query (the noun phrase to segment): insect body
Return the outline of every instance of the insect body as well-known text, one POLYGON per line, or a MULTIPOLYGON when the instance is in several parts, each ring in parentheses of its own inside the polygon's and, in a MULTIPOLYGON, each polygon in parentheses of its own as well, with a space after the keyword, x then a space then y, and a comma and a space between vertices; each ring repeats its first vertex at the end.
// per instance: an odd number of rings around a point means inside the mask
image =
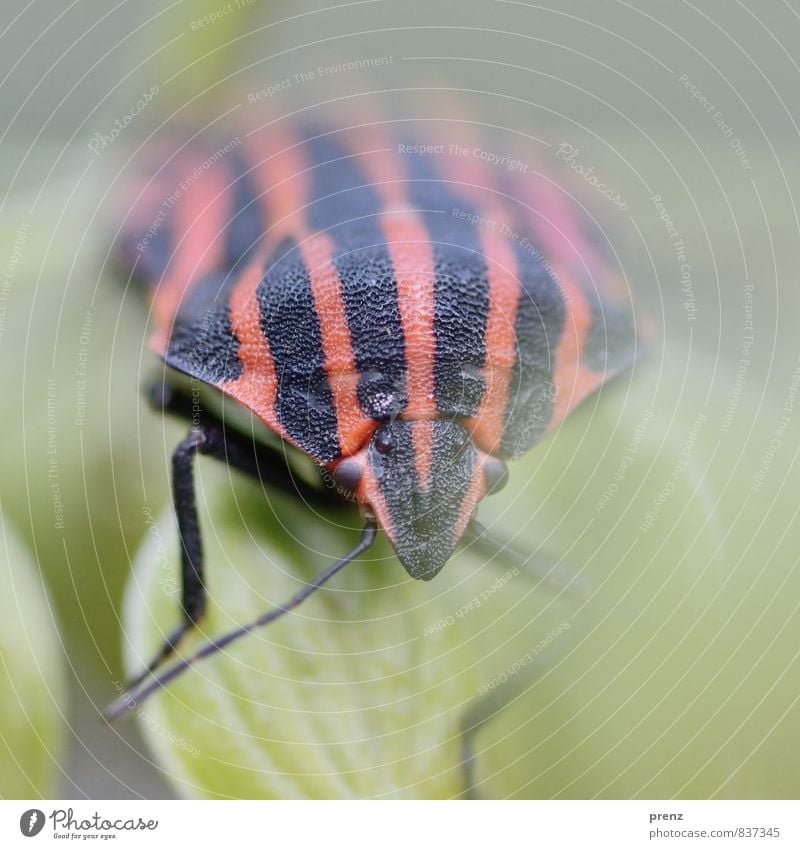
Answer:
MULTIPOLYGON (((357 499, 367 520, 360 544, 282 608, 265 615, 258 624, 286 612, 372 543, 377 528, 386 532, 409 575, 430 580, 445 564, 464 535, 481 535, 472 518, 480 499, 506 482, 506 461, 528 451, 584 397, 634 360, 637 341, 624 289, 571 206, 545 177, 522 181, 476 157, 446 156, 447 145, 408 145, 373 125, 346 129, 286 128, 274 123, 224 145, 157 150, 157 172, 136 191, 121 238, 122 265, 149 290, 156 324, 153 346, 171 368, 217 388, 251 410, 278 436, 309 456, 357 499)), ((204 611, 202 552, 192 485, 192 461, 197 452, 215 456, 265 480, 290 488, 281 454, 256 445, 210 416, 176 450, 173 470, 174 492, 183 549, 184 621, 149 668, 152 672, 204 611)), ((185 413, 185 399, 168 392, 160 398, 167 410, 185 413)), ((142 697, 173 676, 168 672, 138 694, 142 697)), ((209 647, 213 650, 241 633, 236 632, 209 647)))

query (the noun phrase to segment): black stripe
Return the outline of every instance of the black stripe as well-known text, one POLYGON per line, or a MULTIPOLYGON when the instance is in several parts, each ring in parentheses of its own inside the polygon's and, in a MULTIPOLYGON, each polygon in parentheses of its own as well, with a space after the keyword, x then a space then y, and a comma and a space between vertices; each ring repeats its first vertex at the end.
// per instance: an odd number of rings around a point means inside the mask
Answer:
POLYGON ((179 158, 177 162, 165 168, 164 172, 156 176, 151 175, 158 170, 158 163, 147 160, 149 165, 142 177, 142 185, 148 177, 153 181, 144 196, 130 198, 131 212, 118 243, 117 263, 125 275, 132 274, 134 280, 147 290, 154 291, 163 277, 171 260, 175 246, 174 220, 176 207, 180 204, 181 191, 179 187, 184 161, 179 158), (160 196, 157 203, 150 201, 149 195, 157 190, 160 196), (144 223, 133 225, 132 219, 144 223))
POLYGON ((361 376, 357 389, 358 400, 365 414, 377 420, 398 415, 407 404, 405 343, 398 301, 397 285, 385 237, 379 225, 380 199, 355 157, 347 155, 347 151, 329 136, 315 136, 308 132, 307 153, 313 166, 309 226, 327 233, 334 243, 333 260, 341 281, 344 305, 357 369, 361 376))
POLYGON ((631 313, 617 304, 607 301, 603 302, 593 290, 584 292, 591 307, 591 324, 588 331, 582 358, 582 365, 589 370, 600 373, 604 372, 615 373, 631 365, 635 357, 637 340, 635 325, 631 313))
POLYGON ((310 277, 295 241, 288 237, 278 244, 266 265, 265 274, 257 289, 262 331, 266 337, 275 365, 279 385, 276 402, 276 415, 291 438, 308 453, 323 463, 340 455, 337 431, 337 419, 325 368, 320 323, 314 304, 310 277))
POLYGON ((374 437, 392 446, 388 451, 380 452, 372 441, 368 454, 373 475, 378 480, 382 498, 390 515, 390 535, 399 558, 413 578, 431 579, 449 559, 456 545, 455 530, 474 472, 477 455, 463 426, 453 421, 437 419, 431 423, 431 465, 427 487, 422 488, 416 470, 413 437, 415 423, 399 419, 379 427, 374 437))
POLYGON ((517 357, 512 369, 501 450, 504 455, 518 456, 525 452, 542 437, 552 418, 556 388, 553 382, 553 373, 556 351, 565 325, 566 307, 562 294, 556 282, 543 264, 538 250, 527 240, 525 246, 515 243, 514 248, 521 291, 515 326, 517 357))
POLYGON ((261 209, 261 200, 251 172, 247 172, 251 165, 240 151, 232 150, 227 156, 227 161, 232 174, 229 188, 231 199, 230 217, 226 228, 224 251, 225 260, 230 267, 242 266, 249 258, 265 230, 265 223, 261 209))
POLYGON ((133 280, 148 290, 155 291, 164 274, 169 263, 174 249, 172 229, 168 215, 158 223, 155 219, 143 230, 138 229, 122 233, 118 256, 119 269, 126 275, 132 274, 133 280), (151 226, 155 232, 147 232, 151 226))
POLYGON ((173 367, 207 383, 217 383, 236 379, 242 374, 242 364, 238 357, 239 342, 232 328, 228 300, 235 281, 234 275, 221 272, 212 272, 196 282, 180 305, 175 317, 165 357, 166 362, 173 367))
POLYGON ((349 154, 340 144, 329 135, 315 135, 312 128, 303 133, 309 137, 304 147, 311 169, 312 185, 308 219, 310 228, 318 230, 350 226, 350 222, 369 228, 376 228, 375 217, 381 210, 379 197, 358 164, 357 157, 349 154))
POLYGON ((489 281, 480 238, 473 220, 476 208, 447 185, 433 168, 427 157, 414 155, 407 159, 407 170, 411 179, 410 194, 415 205, 419 207, 433 246, 435 281, 435 317, 434 324, 436 343, 434 371, 436 406, 443 414, 469 417, 477 412, 485 387, 480 370, 485 362, 485 335, 489 309, 489 281))
POLYGON ((412 422, 397 420, 377 432, 379 436, 387 435, 391 445, 389 454, 381 454, 371 443, 368 455, 373 474, 378 482, 381 495, 392 519, 392 524, 397 535, 405 533, 411 517, 409 509, 412 494, 419 492, 420 487, 416 468, 412 432, 412 422))

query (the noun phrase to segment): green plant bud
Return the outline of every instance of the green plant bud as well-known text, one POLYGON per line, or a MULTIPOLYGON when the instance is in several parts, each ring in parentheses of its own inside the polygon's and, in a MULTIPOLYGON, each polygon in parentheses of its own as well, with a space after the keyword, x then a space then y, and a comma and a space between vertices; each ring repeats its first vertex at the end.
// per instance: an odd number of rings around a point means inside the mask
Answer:
POLYGON ((0 515, 0 662, 0 798, 47 798, 53 795, 61 772, 65 724, 66 699, 62 649, 52 610, 34 563, 29 553, 0 515))
MULTIPOLYGON (((463 789, 460 725, 467 708, 491 680, 493 671, 502 672, 521 652, 519 644, 535 643, 563 619, 563 610, 543 611, 553 593, 536 594, 538 579, 505 562, 486 563, 468 552, 457 556, 432 583, 411 580, 384 542, 346 569, 292 613, 199 664, 136 709, 145 735, 168 777, 185 796, 293 798, 457 797, 463 789), (529 599, 508 616, 514 601, 529 599)), ((266 494, 237 479, 235 496, 223 471, 204 467, 202 515, 211 606, 197 636, 181 650, 185 652, 288 599, 308 579, 354 543, 358 530, 338 527, 336 522, 358 523, 357 514, 315 516, 307 506, 266 494)), ((174 521, 169 511, 157 522, 136 559, 135 574, 126 599, 127 669, 132 675, 154 654, 164 634, 177 620, 177 542, 174 521)))
POLYGON ((560 687, 535 686, 482 733, 479 765, 487 786, 497 788, 499 779, 519 797, 622 798, 791 798, 800 780, 800 766, 782 755, 800 743, 797 723, 785 718, 797 714, 797 639, 800 632, 800 572, 797 568, 798 515, 795 494, 800 487, 800 471, 795 454, 800 434, 800 367, 784 362, 770 387, 746 380, 695 353, 690 371, 651 359, 585 403, 556 433, 510 472, 519 489, 496 497, 498 532, 541 541, 580 567, 598 590, 572 621, 594 618, 576 652, 553 669, 560 687))
MULTIPOLYGON (((142 728, 165 774, 182 795, 204 797, 454 797, 464 790, 462 728, 473 726, 475 792, 488 797, 775 796, 782 785, 770 763, 775 747, 796 745, 790 725, 779 722, 796 698, 789 670, 796 651, 798 579, 789 561, 794 505, 776 498, 791 473, 789 431, 764 466, 782 400, 773 398, 776 419, 749 433, 731 418, 727 395, 687 387, 680 376, 655 364, 637 368, 633 384, 625 377, 588 402, 530 454, 510 463, 510 484, 480 507, 480 519, 526 554, 544 548, 563 560, 545 581, 531 565, 480 557, 474 547, 459 553, 431 583, 409 580, 385 543, 363 557, 295 611, 198 665, 138 708, 142 728), (772 723, 769 734, 753 715, 772 723)), ((358 539, 356 513, 315 515, 308 506, 264 492, 208 462, 200 462, 201 511, 211 603, 200 632, 182 649, 185 653, 285 600, 358 539)), ((128 673, 139 671, 178 620, 178 567, 175 524, 168 512, 154 527, 138 556, 126 611, 128 673)), ((539 571, 554 562, 539 556, 539 571)))

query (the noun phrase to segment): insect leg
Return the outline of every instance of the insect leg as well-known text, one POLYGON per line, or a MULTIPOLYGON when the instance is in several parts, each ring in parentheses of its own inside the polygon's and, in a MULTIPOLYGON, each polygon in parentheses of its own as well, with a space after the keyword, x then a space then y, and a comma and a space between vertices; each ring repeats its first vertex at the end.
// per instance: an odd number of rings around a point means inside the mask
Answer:
POLYGON ((520 688, 517 682, 510 681, 501 687, 475 699, 463 713, 460 720, 461 764, 463 787, 463 798, 470 799, 484 798, 478 787, 476 764, 475 737, 479 731, 519 694, 520 688))
MULTIPOLYGON (((461 744, 461 767, 464 798, 473 799, 485 798, 480 788, 485 780, 478 776, 476 742, 477 735, 518 699, 526 699, 534 687, 545 679, 562 662, 579 650, 583 641, 589 637, 596 624, 594 618, 585 610, 580 617, 571 617, 567 628, 561 631, 553 645, 541 654, 525 656, 526 663, 519 668, 512 667, 482 688, 480 695, 471 702, 461 716, 459 727, 461 744)), ((507 734, 511 729, 505 728, 507 734)))
POLYGON ((377 534, 377 525, 371 517, 366 521, 358 543, 345 555, 320 573, 285 603, 266 612, 253 621, 237 628, 209 642, 189 656, 183 658, 142 686, 132 686, 103 713, 109 721, 113 721, 142 702, 155 692, 165 686, 197 662, 219 651, 241 637, 274 621, 294 609, 347 565, 373 545, 377 534))
POLYGON ((205 610, 206 600, 206 589, 203 577, 203 551, 196 504, 194 481, 194 458, 197 453, 212 454, 219 443, 219 433, 207 425, 193 429, 175 450, 172 459, 172 478, 173 502, 178 524, 181 560, 181 607, 183 618, 181 624, 168 634, 159 652, 142 672, 126 685, 126 689, 135 688, 165 660, 171 655, 187 632, 193 628, 205 610))
MULTIPOLYGON (((128 689, 136 687, 171 655, 184 637, 196 624, 205 611, 206 601, 206 589, 203 576, 203 550, 195 497, 194 464, 196 454, 208 456, 222 461, 262 482, 278 486, 297 495, 302 484, 285 471, 286 461, 278 453, 254 444, 253 440, 222 424, 209 415, 206 422, 192 429, 189 434, 175 449, 172 459, 172 478, 173 502, 179 530, 182 584, 181 603, 183 622, 167 635, 159 652, 142 672, 128 684, 128 689)), ((301 496, 320 502, 326 494, 307 485, 301 496)))
POLYGON ((595 587, 574 568, 557 557, 541 549, 531 553, 522 552, 506 541, 495 536, 474 519, 468 527, 462 539, 465 545, 474 545, 479 553, 488 559, 499 557, 534 575, 559 590, 563 590, 585 601, 594 593, 595 587))
POLYGON ((196 400, 163 384, 157 384, 150 390, 150 398, 161 410, 197 420, 189 434, 175 449, 172 460, 172 478, 173 502, 179 529, 182 583, 181 606, 183 617, 181 624, 167 635, 160 650, 143 671, 126 685, 126 690, 135 689, 167 659, 172 655, 183 638, 196 624, 205 611, 206 591, 203 575, 203 551, 195 498, 194 467, 195 456, 199 454, 218 459, 268 485, 273 485, 314 505, 335 503, 328 491, 316 488, 292 474, 281 451, 263 444, 224 424, 218 417, 199 407, 196 400))
POLYGON ((147 389, 148 400, 154 409, 192 422, 195 430, 200 423, 221 433, 225 451, 218 458, 240 471, 267 485, 272 486, 288 494, 300 497, 305 503, 315 506, 330 506, 347 503, 332 496, 332 489, 315 486, 292 472, 284 452, 280 447, 266 444, 231 427, 211 411, 199 407, 198 400, 162 381, 155 381, 147 389))

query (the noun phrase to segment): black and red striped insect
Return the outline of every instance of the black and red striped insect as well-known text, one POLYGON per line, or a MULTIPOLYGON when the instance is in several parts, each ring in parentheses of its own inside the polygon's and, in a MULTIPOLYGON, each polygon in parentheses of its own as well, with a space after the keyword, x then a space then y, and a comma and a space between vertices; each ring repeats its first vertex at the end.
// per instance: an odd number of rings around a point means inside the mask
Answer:
MULTIPOLYGON (((492 166, 480 150, 437 140, 423 147, 370 123, 348 129, 292 127, 278 121, 218 144, 154 147, 154 172, 136 187, 122 233, 120 256, 127 272, 147 286, 157 327, 151 345, 172 369, 214 387, 245 406, 284 441, 281 451, 254 441, 205 410, 173 455, 173 489, 182 547, 183 620, 113 714, 136 703, 198 659, 293 608, 371 545, 379 528, 389 537, 403 566, 414 578, 434 578, 463 538, 475 539, 489 550, 502 549, 473 519, 479 501, 506 481, 506 461, 529 450, 587 395, 635 360, 638 342, 625 286, 568 196, 533 167, 524 176, 492 166), (214 642, 146 682, 203 614, 206 596, 202 550, 193 485, 193 460, 197 453, 216 457, 247 473, 315 502, 327 489, 301 483, 286 466, 285 443, 306 454, 358 501, 366 522, 359 543, 287 603, 214 642)), ((178 390, 161 386, 155 395, 165 410, 189 416, 192 402, 178 390)))

